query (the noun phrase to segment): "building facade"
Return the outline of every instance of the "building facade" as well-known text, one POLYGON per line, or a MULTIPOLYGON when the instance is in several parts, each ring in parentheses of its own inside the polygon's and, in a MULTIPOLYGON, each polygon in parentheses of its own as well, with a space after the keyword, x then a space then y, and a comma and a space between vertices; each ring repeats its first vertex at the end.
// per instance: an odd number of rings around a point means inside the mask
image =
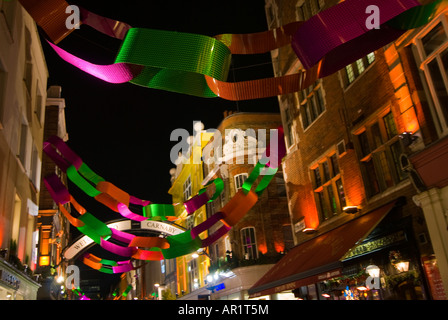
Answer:
POLYGON ((36 227, 36 219, 38 212, 42 155, 43 132, 46 92, 48 73, 37 30, 34 22, 17 1, 0 1, 0 83, 0 246, 2 253, 0 260, 0 299, 36 299, 39 284, 32 279, 32 273, 36 268, 38 233, 36 227))
MULTIPOLYGON (((210 246, 208 250, 211 260, 210 272, 207 278, 207 284, 213 300, 248 300, 247 290, 293 246, 291 223, 288 213, 286 193, 282 170, 278 170, 268 187, 262 194, 254 206, 226 235, 210 246)), ((204 151, 209 158, 204 165, 204 183, 220 177, 224 183, 224 190, 217 199, 207 204, 207 213, 209 217, 220 211, 241 188, 261 156, 269 145, 272 130, 276 130, 281 124, 281 118, 279 114, 238 112, 225 114, 223 120, 217 129, 219 133, 214 135, 213 140, 204 151)), ((210 232, 216 231, 221 225, 216 225, 210 232)))
MULTIPOLYGON (((168 192, 172 196, 175 214, 179 218, 175 223, 188 230, 208 219, 204 205, 193 213, 189 216, 183 204, 187 200, 196 195, 203 187, 202 182, 204 178, 203 173, 203 167, 201 159, 202 155, 202 149, 213 135, 203 131, 203 126, 199 121, 195 125, 195 135, 188 137, 188 147, 179 152, 179 156, 176 161, 176 168, 170 171, 171 177, 172 185, 168 192)), ((206 283, 206 277, 210 263, 208 256, 203 251, 185 255, 175 258, 163 260, 163 268, 165 272, 164 291, 168 292, 180 299, 197 300, 207 296, 208 292, 205 287, 206 283)))
MULTIPOLYGON (((66 276, 65 271, 67 266, 67 262, 62 260, 62 250, 67 247, 71 239, 70 232, 70 224, 58 207, 45 187, 40 191, 39 206, 39 211, 37 219, 38 238, 39 240, 37 247, 37 264, 36 273, 40 274, 42 287, 39 291, 38 299, 61 299, 65 294, 65 290, 61 296, 60 286, 64 284, 66 276)), ((62 89, 60 86, 51 86, 47 91, 47 95, 45 112, 44 135, 44 141, 53 136, 57 136, 67 142, 68 136, 65 119, 65 99, 61 97, 62 89)), ((42 170, 41 179, 55 172, 67 185, 67 179, 65 173, 61 171, 47 155, 43 153, 42 170)), ((65 205, 67 212, 71 210, 69 205, 65 205)), ((40 185, 44 185, 42 181, 40 185)))
MULTIPOLYGON (((298 299, 447 299, 441 288, 444 269, 436 267, 445 264, 446 252, 437 254, 436 249, 445 243, 438 230, 435 236, 426 216, 415 197, 422 189, 421 177, 409 166, 407 159, 438 140, 443 132, 436 124, 441 121, 431 105, 424 77, 424 67, 418 59, 422 49, 422 30, 412 30, 387 46, 369 54, 331 75, 317 81, 308 88, 295 94, 278 96, 288 151, 283 163, 291 219, 294 226, 294 238, 296 246, 285 259, 301 261, 306 255, 307 249, 314 248, 317 255, 309 258, 315 262, 307 267, 299 263, 287 271, 282 260, 264 276, 250 291, 252 297, 265 295, 274 297, 282 292, 293 292, 298 299), (378 286, 366 291, 367 268, 370 264, 379 267, 378 286), (317 245, 319 241, 332 243, 332 252, 317 245), (369 225, 371 229, 361 230, 360 224, 369 225), (358 238, 353 238, 355 233, 347 230, 359 230, 358 238), (403 270, 401 262, 408 266, 403 270)), ((306 20, 320 11, 337 4, 339 1, 322 0, 276 1, 266 0, 266 11, 269 27, 275 28, 293 21, 306 20)), ((274 71, 277 76, 296 72, 303 68, 290 46, 272 51, 274 71)), ((427 55, 439 45, 438 39, 429 39, 427 55)), ((442 34, 440 28, 430 36, 442 34)))

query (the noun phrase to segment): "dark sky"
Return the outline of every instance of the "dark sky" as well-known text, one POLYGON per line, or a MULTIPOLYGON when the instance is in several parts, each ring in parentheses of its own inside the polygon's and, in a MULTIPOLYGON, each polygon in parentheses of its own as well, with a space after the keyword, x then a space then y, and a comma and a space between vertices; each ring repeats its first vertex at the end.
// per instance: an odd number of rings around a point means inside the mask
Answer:
MULTIPOLYGON (((66 120, 70 147, 98 174, 130 194, 157 203, 171 203, 171 197, 167 192, 170 187, 169 169, 175 166, 170 162, 170 150, 177 142, 170 141, 170 133, 177 128, 183 128, 193 134, 193 121, 200 120, 205 124, 205 128, 216 128, 223 118, 223 110, 237 110, 249 112, 279 112, 277 98, 261 99, 236 103, 218 98, 207 99, 141 87, 131 84, 111 84, 95 78, 62 61, 44 41, 43 46, 49 72, 48 85, 62 85, 62 95, 66 100, 66 120)), ((126 0, 120 1, 91 0, 87 1, 70 1, 100 15, 126 22, 132 26, 201 34, 211 36, 223 33, 250 33, 263 31, 267 29, 263 0, 193 1, 174 1, 126 0)), ((82 26, 59 44, 62 48, 91 62, 101 64, 112 64, 121 42, 101 34, 87 26, 82 26)), ((259 55, 233 56, 229 81, 239 81, 273 76, 269 53, 259 55)), ((106 221, 122 218, 119 214, 94 204, 73 186, 69 190, 88 211, 106 221)))

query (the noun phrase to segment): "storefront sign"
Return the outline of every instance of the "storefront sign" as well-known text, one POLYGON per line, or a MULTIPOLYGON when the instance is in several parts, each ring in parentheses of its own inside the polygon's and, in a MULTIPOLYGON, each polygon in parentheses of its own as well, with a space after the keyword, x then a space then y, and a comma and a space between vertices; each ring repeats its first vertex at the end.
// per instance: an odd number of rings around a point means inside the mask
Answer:
POLYGON ((343 260, 346 260, 354 257, 363 255, 374 251, 379 250, 396 243, 407 240, 404 231, 399 231, 384 237, 374 240, 368 242, 357 246, 353 249, 345 256, 343 260))
POLYGON ((158 232, 165 233, 169 235, 175 235, 184 232, 184 230, 174 225, 162 222, 149 220, 146 220, 141 222, 141 229, 144 229, 153 231, 158 232))
POLYGON ((305 221, 303 217, 301 220, 294 224, 294 232, 297 233, 298 233, 304 229, 305 229, 305 221))
POLYGON ((19 278, 18 278, 11 273, 4 269, 0 269, 0 281, 16 289, 18 289, 20 286, 20 282, 19 278))
MULTIPOLYGON (((148 230, 165 234, 170 235, 175 235, 184 232, 183 228, 164 222, 148 220, 143 221, 136 227, 134 227, 130 220, 126 220, 108 224, 107 227, 116 229, 120 231, 139 230, 148 230)), ((74 258, 82 251, 94 243, 92 239, 87 236, 83 236, 68 247, 65 250, 63 254, 65 259, 69 260, 74 258)))
POLYGON ((433 300, 446 300, 447 298, 442 280, 437 263, 436 257, 425 257, 423 259, 424 269, 428 280, 433 300))

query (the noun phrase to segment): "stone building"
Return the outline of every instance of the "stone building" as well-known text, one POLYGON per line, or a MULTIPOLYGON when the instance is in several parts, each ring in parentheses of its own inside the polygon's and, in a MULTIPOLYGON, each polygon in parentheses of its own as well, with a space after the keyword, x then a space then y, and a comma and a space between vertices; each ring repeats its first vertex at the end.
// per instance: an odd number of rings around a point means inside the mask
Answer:
MULTIPOLYGON (((229 299, 244 300, 248 299, 247 290, 277 261, 284 255, 293 244, 291 225, 288 213, 287 203, 283 173, 279 170, 268 187, 260 197, 254 207, 223 237, 209 248, 209 254, 211 258, 210 272, 207 279, 212 299, 229 299)), ((281 125, 281 119, 279 114, 238 112, 224 115, 224 119, 218 127, 219 134, 215 133, 213 139, 203 153, 210 156, 210 161, 204 164, 204 183, 219 177, 224 181, 224 190, 218 198, 207 205, 207 213, 209 217, 220 210, 238 192, 269 144, 271 133, 281 125)), ((211 234, 216 230, 210 229, 211 234)))
POLYGON ((39 285, 32 275, 37 263, 36 247, 38 240, 36 225, 36 218, 38 214, 41 168, 45 104, 48 73, 45 60, 36 26, 32 19, 17 1, 0 1, 0 164, 0 251, 0 300, 35 300, 39 285))

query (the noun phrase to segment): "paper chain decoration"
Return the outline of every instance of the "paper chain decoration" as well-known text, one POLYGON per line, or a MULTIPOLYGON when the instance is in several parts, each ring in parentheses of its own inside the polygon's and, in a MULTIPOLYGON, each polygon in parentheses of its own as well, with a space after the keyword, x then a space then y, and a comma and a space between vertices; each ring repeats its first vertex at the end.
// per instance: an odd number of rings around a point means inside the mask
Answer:
MULTIPOLYGON (((66 28, 66 22, 70 15, 66 10, 69 5, 65 0, 19 0, 46 35, 48 42, 61 58, 84 71, 98 78, 111 83, 129 82, 147 87, 202 97, 219 97, 230 100, 246 100, 274 96, 299 91, 306 88, 318 79, 331 74, 345 66, 395 40, 407 30, 423 25, 432 19, 445 0, 438 0, 422 7, 417 0, 376 0, 375 4, 380 10, 380 28, 371 30, 366 27, 366 8, 373 3, 369 0, 347 0, 319 13, 305 22, 294 22, 273 30, 252 34, 226 34, 210 37, 194 34, 137 28, 133 28, 127 24, 97 15, 81 8, 80 21, 109 36, 122 40, 122 44, 114 62, 109 65, 96 65, 81 59, 60 48, 56 45, 76 29, 66 28), (290 44, 306 71, 281 77, 232 83, 226 82, 232 54, 252 54, 266 52, 290 44)), ((107 250, 119 255, 144 260, 156 260, 172 258, 193 252, 214 242, 222 236, 249 211, 272 178, 278 168, 271 168, 265 155, 256 166, 242 188, 226 205, 223 209, 204 222, 181 234, 165 238, 137 236, 109 228, 78 204, 56 175, 46 177, 44 181, 53 198, 69 221, 83 233, 107 250), (224 224, 218 231, 202 240, 199 235, 221 220, 224 224), (263 176, 255 192, 250 189, 260 173, 260 168, 268 168, 272 174, 263 176), (70 215, 62 205, 71 203, 80 215, 76 218, 70 215)), ((176 219, 172 205, 158 205, 133 197, 97 175, 71 150, 59 138, 53 138, 45 144, 44 150, 67 175, 70 180, 87 194, 127 218, 139 221, 149 219, 172 220, 176 219), (142 206, 143 216, 131 211, 130 204, 142 206)), ((85 254, 83 258, 84 263, 99 271, 111 273, 124 272, 133 268, 131 260, 116 262, 85 254)), ((210 200, 206 191, 202 190, 199 194, 184 204, 189 214, 210 200)), ((214 180, 216 191, 212 198, 219 195, 219 180, 214 180)), ((282 135, 278 142, 283 143, 282 135)), ((280 150, 278 157, 283 157, 280 150)))
POLYGON ((68 3, 64 0, 19 0, 46 35, 47 41, 63 60, 96 77, 110 83, 122 83, 129 82, 146 87, 202 97, 219 97, 230 100, 245 100, 275 96, 304 90, 318 79, 329 75, 349 64, 393 41, 403 34, 406 30, 422 26, 432 19, 445 0, 439 0, 423 6, 416 0, 346 0, 317 14, 305 22, 294 22, 269 31, 250 34, 224 34, 211 37, 195 34, 140 28, 133 28, 128 24, 97 15, 80 7, 80 24, 89 25, 104 34, 121 40, 122 44, 114 62, 108 65, 97 65, 81 59, 60 48, 56 45, 76 29, 67 29, 66 22, 71 16, 67 11, 68 3), (232 54, 256 54, 270 51, 290 44, 306 71, 284 76, 232 83, 226 82, 232 54), (374 3, 380 10, 380 28, 371 30, 366 27, 366 8, 374 3))
MULTIPOLYGON (((286 155, 283 128, 279 127, 277 137, 272 138, 277 147, 277 153, 268 155, 269 146, 243 185, 241 190, 217 213, 191 229, 180 234, 168 236, 166 238, 137 236, 111 228, 83 208, 72 196, 56 174, 52 174, 44 178, 44 183, 51 196, 70 223, 104 249, 117 255, 142 260, 156 260, 169 259, 195 252, 199 249, 209 246, 227 233, 255 204, 277 171, 282 158, 286 155), (220 221, 223 223, 222 227, 205 238, 199 236, 220 221), (78 212, 78 217, 71 215, 63 205, 71 204, 73 209, 78 212), (254 191, 251 190, 263 169, 263 175, 254 191)), ((152 220, 166 220, 173 221, 178 219, 174 213, 174 206, 170 204, 153 204, 149 201, 139 199, 130 195, 98 175, 89 168, 76 153, 71 150, 64 141, 57 136, 53 136, 44 143, 44 152, 52 159, 74 184, 87 194, 114 211, 119 213, 126 218, 137 221, 152 220), (139 207, 142 214, 131 211, 130 205, 139 207)), ((223 181, 218 178, 210 182, 193 197, 183 203, 189 216, 208 202, 215 200, 223 190, 223 181), (210 193, 214 186, 214 192, 210 193)), ((120 273, 129 271, 134 269, 131 259, 124 261, 115 261, 103 259, 87 253, 82 256, 83 263, 103 273, 120 273)))

